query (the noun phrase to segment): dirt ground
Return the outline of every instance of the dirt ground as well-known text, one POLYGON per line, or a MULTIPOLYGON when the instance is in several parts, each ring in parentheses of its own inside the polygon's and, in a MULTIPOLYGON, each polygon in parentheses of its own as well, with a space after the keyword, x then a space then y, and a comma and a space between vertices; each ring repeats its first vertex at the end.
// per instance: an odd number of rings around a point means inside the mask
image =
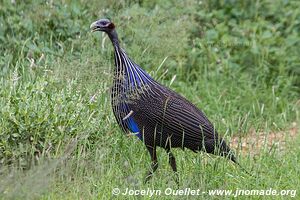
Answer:
POLYGON ((269 150, 273 149, 274 147, 280 149, 278 150, 283 150, 285 147, 287 142, 295 139, 299 133, 299 125, 295 122, 293 122, 290 127, 286 130, 275 132, 264 132, 256 131, 255 129, 251 129, 249 134, 246 135, 248 136, 243 137, 237 136, 232 138, 230 143, 230 147, 240 153, 244 155, 249 155, 254 156, 259 154, 265 147, 269 150))

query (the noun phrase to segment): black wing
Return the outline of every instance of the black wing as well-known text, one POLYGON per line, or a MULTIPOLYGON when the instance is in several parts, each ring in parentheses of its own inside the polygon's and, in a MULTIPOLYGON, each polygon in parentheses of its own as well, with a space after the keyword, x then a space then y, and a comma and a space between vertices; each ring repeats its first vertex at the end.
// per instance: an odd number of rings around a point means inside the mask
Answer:
POLYGON ((167 130, 168 134, 172 134, 172 137, 184 138, 186 140, 194 141, 198 143, 205 139, 215 139, 217 135, 216 131, 211 122, 207 118, 202 111, 201 111, 195 106, 183 97, 176 93, 162 86, 158 88, 153 88, 149 95, 146 95, 140 98, 135 107, 139 108, 135 111, 139 113, 138 116, 143 118, 143 121, 147 122, 147 124, 143 124, 143 126, 154 126, 159 125, 163 130, 167 130))

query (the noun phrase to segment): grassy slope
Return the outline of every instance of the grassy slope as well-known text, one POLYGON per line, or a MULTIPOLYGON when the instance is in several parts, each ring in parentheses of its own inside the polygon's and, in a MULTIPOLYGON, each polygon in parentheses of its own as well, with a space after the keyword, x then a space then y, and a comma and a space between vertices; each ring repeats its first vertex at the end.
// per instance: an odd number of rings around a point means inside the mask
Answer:
MULTIPOLYGON (((109 16, 116 22, 122 44, 132 58, 161 82, 187 97, 206 113, 215 124, 219 131, 227 136, 247 134, 252 128, 267 132, 286 128, 294 121, 299 121, 299 107, 295 104, 299 97, 299 49, 300 42, 298 1, 270 3, 266 1, 255 3, 204 1, 200 4, 191 0, 175 8, 171 1, 143 2, 139 5, 109 1, 100 4, 96 1, 90 3, 66 1, 45 4, 36 2, 11 4, 10 0, 0 5, 0 17, 2 21, 0 31, 1 52, 0 63, 0 100, 1 104, 0 113, 0 196, 7 198, 25 198, 62 199, 86 198, 95 199, 110 198, 112 189, 116 187, 125 188, 153 188, 163 190, 168 187, 175 188, 166 153, 159 149, 159 169, 152 181, 147 185, 143 185, 142 181, 146 171, 149 167, 149 157, 142 143, 135 138, 126 138, 116 125, 110 109, 109 89, 113 67, 112 48, 108 38, 98 33, 94 34, 89 33, 89 24, 101 16, 109 16), (170 83, 176 74, 175 82, 170 83)), ((223 159, 187 151, 174 150, 177 159, 181 188, 188 187, 205 191, 209 189, 267 189, 271 187, 277 189, 299 189, 299 169, 294 166, 299 166, 299 138, 289 142, 285 150, 281 151, 277 148, 263 150, 259 156, 252 158, 246 156, 240 157, 242 163, 256 174, 257 178, 251 178, 223 159)))

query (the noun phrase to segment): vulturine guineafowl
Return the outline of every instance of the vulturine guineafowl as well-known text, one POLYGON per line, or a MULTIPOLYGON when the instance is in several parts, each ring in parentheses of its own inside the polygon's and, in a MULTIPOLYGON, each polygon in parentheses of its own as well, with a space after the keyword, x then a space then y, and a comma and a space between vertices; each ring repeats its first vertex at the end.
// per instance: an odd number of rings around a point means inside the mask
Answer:
POLYGON ((156 147, 162 147, 167 151, 169 158, 169 162, 174 172, 177 172, 175 157, 171 152, 171 148, 187 148, 195 152, 202 151, 226 157, 236 163, 236 158, 226 143, 218 134, 213 125, 204 114, 201 110, 177 93, 157 82, 129 57, 126 53, 120 46, 115 26, 109 19, 101 19, 95 22, 90 25, 91 31, 103 31, 109 36, 114 48, 114 56, 115 66, 113 84, 111 95, 111 99, 113 112, 118 123, 125 133, 130 134, 135 134, 146 146, 150 154, 152 162, 151 167, 145 181, 149 180, 158 166, 156 151, 156 147))

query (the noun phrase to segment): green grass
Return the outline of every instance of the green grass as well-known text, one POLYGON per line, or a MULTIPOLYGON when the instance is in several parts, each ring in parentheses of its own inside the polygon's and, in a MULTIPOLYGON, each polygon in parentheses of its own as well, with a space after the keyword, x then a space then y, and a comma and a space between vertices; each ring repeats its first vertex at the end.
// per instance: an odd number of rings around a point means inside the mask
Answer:
MULTIPOLYGON (((117 126, 110 105, 110 89, 113 69, 113 49, 108 38, 100 33, 90 33, 89 28, 90 23, 102 17, 109 17, 115 22, 122 45, 131 57, 156 79, 184 96, 204 111, 226 139, 239 135, 244 136, 254 129, 267 133, 288 129, 294 121, 299 125, 300 73, 300 14, 298 1, 199 1, 191 0, 180 3, 170 0, 125 2, 124 1, 50 1, 46 3, 42 1, 19 2, 3 1, 0 8, 0 199, 111 199, 113 188, 145 189, 150 188, 163 191, 167 188, 177 189, 165 152, 159 148, 159 169, 149 184, 143 184, 144 177, 150 166, 150 158, 143 144, 134 137, 126 137, 117 126)), ((299 191, 300 137, 287 138, 285 148, 281 149, 275 144, 272 149, 265 147, 256 156, 238 155, 242 164, 256 176, 250 177, 237 167, 224 159, 202 153, 198 154, 189 151, 173 150, 177 160, 180 182, 179 188, 199 189, 206 192, 212 189, 287 189, 299 191)), ((154 199, 198 199, 200 196, 155 196, 154 199)), ((212 196, 201 194, 200 199, 232 199, 232 196, 212 196)), ((121 196, 115 197, 122 199, 150 199, 149 196, 121 196)), ((242 196, 246 199, 260 199, 260 196, 242 196)), ((275 197, 263 196, 269 200, 275 197)))

